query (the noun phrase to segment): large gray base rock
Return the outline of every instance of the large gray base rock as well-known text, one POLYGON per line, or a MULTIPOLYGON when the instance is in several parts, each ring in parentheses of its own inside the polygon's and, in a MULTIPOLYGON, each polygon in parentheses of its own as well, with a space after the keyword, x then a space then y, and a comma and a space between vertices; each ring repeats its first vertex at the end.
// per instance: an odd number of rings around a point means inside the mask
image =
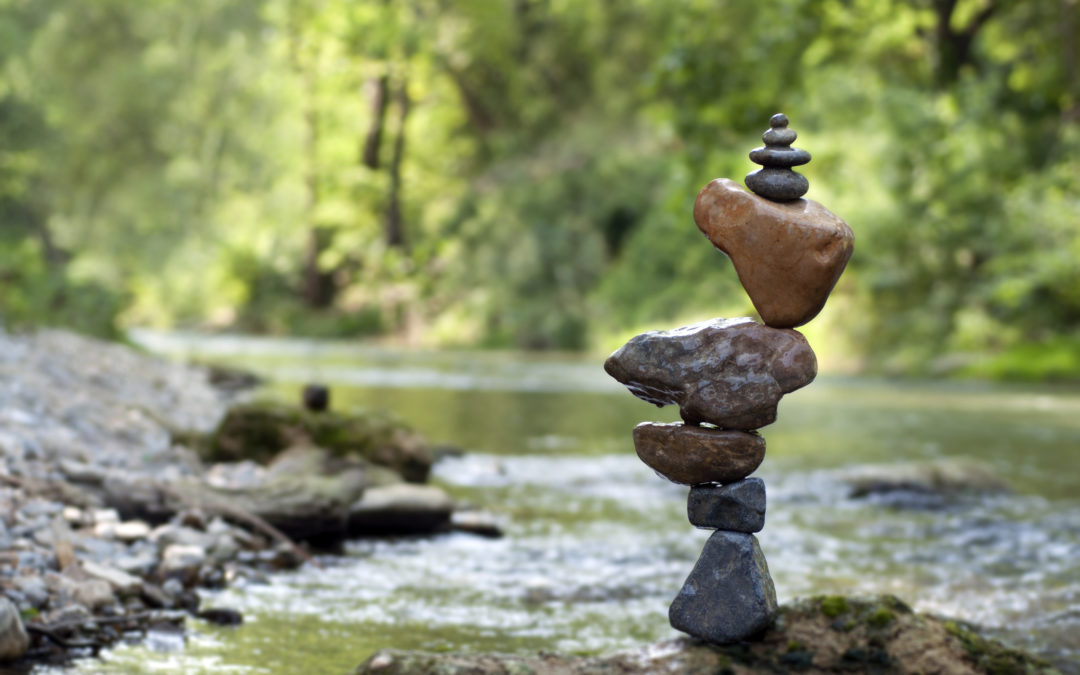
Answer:
POLYGON ((698 485, 691 488, 688 499, 688 518, 695 527, 747 533, 759 532, 764 526, 766 506, 766 495, 763 481, 759 478, 749 478, 725 485, 698 485))
POLYGON ((767 327, 747 318, 715 319, 668 331, 652 331, 634 337, 607 359, 604 366, 607 373, 626 386, 635 396, 659 406, 677 404, 686 424, 710 423, 722 429, 753 430, 775 422, 777 404, 783 395, 804 386, 814 379, 817 369, 816 358, 805 338, 798 332, 767 327))
POLYGON ((729 644, 746 640, 761 633, 773 623, 778 611, 774 587, 765 558, 755 537, 751 534, 717 531, 708 540, 693 570, 669 609, 669 619, 672 626, 695 637, 717 644, 729 644))

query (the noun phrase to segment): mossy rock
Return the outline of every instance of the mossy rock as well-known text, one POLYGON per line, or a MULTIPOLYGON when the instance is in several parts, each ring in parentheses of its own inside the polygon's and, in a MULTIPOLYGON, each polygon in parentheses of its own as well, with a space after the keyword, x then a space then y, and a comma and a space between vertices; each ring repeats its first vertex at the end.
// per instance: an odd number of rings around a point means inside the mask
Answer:
POLYGON ((332 411, 312 412, 293 406, 270 402, 253 402, 232 407, 217 429, 201 447, 203 458, 212 461, 238 461, 248 459, 265 463, 289 447, 307 443, 323 448, 339 456, 361 459, 393 469, 409 482, 426 482, 434 458, 427 443, 419 434, 388 415, 370 412, 347 414, 332 411))
POLYGON ((890 673, 913 675, 917 673, 1016 675, 1061 675, 1048 664, 1032 656, 978 636, 955 623, 916 613, 895 597, 857 598, 833 596, 809 598, 782 607, 776 624, 752 642, 722 648, 685 637, 606 656, 588 657, 543 653, 535 656, 455 653, 443 654, 390 650, 379 651, 357 669, 357 675, 378 674, 435 673, 442 675, 505 675, 524 672, 532 675, 697 674, 747 675, 761 673, 890 673))

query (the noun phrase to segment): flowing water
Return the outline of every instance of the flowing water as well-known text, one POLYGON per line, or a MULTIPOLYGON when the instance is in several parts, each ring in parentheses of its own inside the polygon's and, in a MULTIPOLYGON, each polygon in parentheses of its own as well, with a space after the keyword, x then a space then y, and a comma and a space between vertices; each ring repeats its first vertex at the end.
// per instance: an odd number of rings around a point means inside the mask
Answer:
MULTIPOLYGON (((326 556, 322 571, 309 567, 210 595, 208 604, 239 608, 247 619, 240 629, 216 628, 192 620, 188 639, 163 634, 78 666, 88 672, 348 672, 380 647, 452 650, 603 652, 672 637, 665 613, 709 533, 691 528, 685 516, 686 489, 658 477, 635 457, 629 432, 640 420, 674 420, 677 412, 641 403, 603 373, 599 359, 511 354, 395 351, 324 342, 144 335, 140 339, 160 352, 250 368, 270 378, 273 393, 294 400, 300 384, 316 380, 331 384, 336 408, 389 408, 432 439, 467 451, 437 464, 433 479, 459 500, 481 507, 501 519, 507 536, 496 541, 462 534, 351 542, 341 556, 326 556)), ((813 593, 893 593, 918 609, 970 621, 1011 644, 1036 650, 1069 672, 1080 673, 1080 390, 954 383, 908 383, 824 377, 782 400, 778 423, 764 429, 769 454, 757 474, 767 482, 768 510, 765 530, 759 536, 782 602, 813 593), (1013 491, 945 499, 852 499, 843 473, 859 466, 957 459, 977 459, 1008 481, 1013 491)))

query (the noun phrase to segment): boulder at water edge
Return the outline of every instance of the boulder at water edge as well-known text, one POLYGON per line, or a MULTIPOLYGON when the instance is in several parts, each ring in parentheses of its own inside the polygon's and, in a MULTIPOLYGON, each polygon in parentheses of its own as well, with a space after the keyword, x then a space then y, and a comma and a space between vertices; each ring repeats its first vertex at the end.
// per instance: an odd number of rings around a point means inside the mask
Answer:
POLYGON ((702 189, 695 202, 694 218, 699 228, 715 246, 731 258, 740 281, 765 324, 777 328, 791 328, 805 324, 820 312, 853 252, 853 233, 845 222, 815 201, 802 199, 784 202, 771 201, 747 191, 734 181, 722 178, 711 182, 702 189))
POLYGON ((816 358, 805 338, 799 332, 766 327, 748 318, 731 319, 715 319, 668 331, 651 331, 634 337, 610 356, 605 363, 605 370, 638 397, 659 406, 678 404, 683 420, 690 424, 709 423, 723 429, 752 430, 775 422, 777 404, 782 396, 810 383, 817 373, 816 358))
POLYGON ((754 535, 734 532, 717 531, 708 540, 693 570, 669 609, 669 620, 674 628, 714 644, 731 644, 756 636, 772 624, 778 611, 774 587, 765 558, 754 535))
POLYGON ((766 446, 764 439, 756 433, 715 429, 706 427, 690 426, 678 423, 668 424, 645 422, 635 427, 633 434, 636 452, 641 460, 656 472, 674 482, 686 485, 695 485, 703 483, 726 483, 738 481, 753 472, 763 460, 766 446))

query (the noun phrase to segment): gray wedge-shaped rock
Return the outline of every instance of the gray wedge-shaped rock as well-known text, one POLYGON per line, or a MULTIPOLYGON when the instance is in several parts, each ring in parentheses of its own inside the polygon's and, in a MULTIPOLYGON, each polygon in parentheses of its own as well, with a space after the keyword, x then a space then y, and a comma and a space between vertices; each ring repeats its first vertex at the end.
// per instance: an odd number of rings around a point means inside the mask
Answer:
POLYGON ((770 328, 747 318, 711 320, 668 331, 652 331, 634 337, 610 356, 605 363, 606 372, 624 385, 636 396, 658 406, 677 404, 684 421, 689 424, 710 423, 722 429, 753 430, 775 422, 777 405, 782 396, 810 383, 818 372, 816 358, 805 338, 795 330, 770 328))
POLYGON ((774 587, 765 558, 754 535, 734 532, 717 531, 709 538, 693 570, 669 609, 669 619, 672 627, 698 638, 717 644, 731 644, 749 639, 762 632, 774 622, 778 611, 774 587))
POLYGON ((764 528, 766 507, 766 495, 764 483, 760 478, 748 478, 725 485, 697 485, 691 488, 688 499, 688 518, 695 527, 747 533, 756 533, 764 528))

